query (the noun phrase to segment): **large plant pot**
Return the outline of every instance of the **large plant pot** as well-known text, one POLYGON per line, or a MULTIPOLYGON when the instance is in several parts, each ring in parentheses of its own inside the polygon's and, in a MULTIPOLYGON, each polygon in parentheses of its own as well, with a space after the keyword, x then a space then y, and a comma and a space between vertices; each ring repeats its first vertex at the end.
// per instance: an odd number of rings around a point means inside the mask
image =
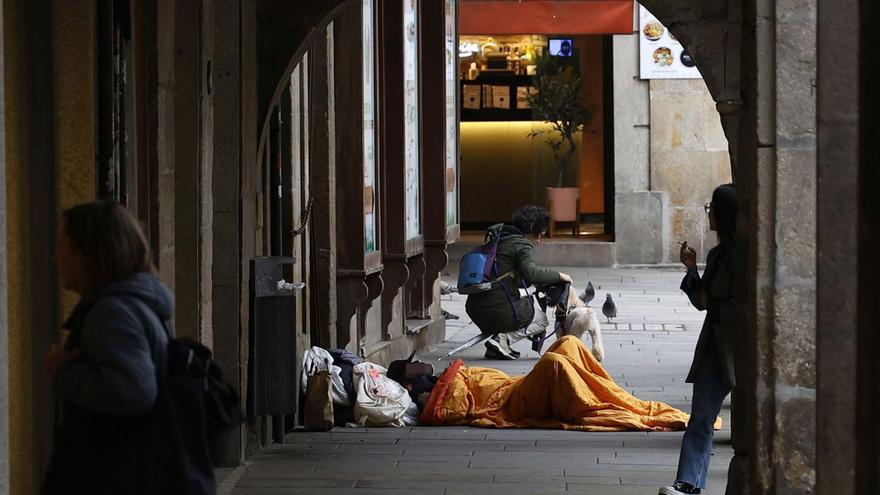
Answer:
POLYGON ((564 187, 560 188, 552 187, 547 187, 546 190, 548 207, 551 215, 551 219, 555 222, 576 222, 578 219, 578 213, 577 208, 580 188, 576 187, 564 187))

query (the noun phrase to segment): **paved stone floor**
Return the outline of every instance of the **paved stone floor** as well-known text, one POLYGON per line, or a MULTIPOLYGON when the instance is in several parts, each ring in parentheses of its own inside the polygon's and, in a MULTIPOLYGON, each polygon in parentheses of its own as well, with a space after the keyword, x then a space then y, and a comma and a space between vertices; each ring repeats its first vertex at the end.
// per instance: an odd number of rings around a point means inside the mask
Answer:
MULTIPOLYGON (((468 494, 491 495, 586 493, 621 495, 651 495, 674 478, 682 433, 591 433, 542 430, 498 430, 454 427, 383 429, 338 429, 325 433, 295 433, 288 435, 286 445, 270 448, 227 476, 219 492, 245 495, 282 494, 468 494)), ((606 355, 604 364, 616 381, 641 399, 662 401, 689 411, 691 386, 684 383, 703 317, 677 288, 683 273, 680 269, 625 269, 561 268, 572 276, 580 291, 590 279, 598 292, 592 306, 600 308, 606 293, 611 293, 618 306, 618 317, 613 324, 602 323, 606 355)), ((443 307, 462 318, 447 321, 447 338, 442 347, 419 359, 434 362, 439 372, 449 361, 436 362, 437 358, 479 332, 464 314, 464 295, 443 296, 443 307)), ((731 454, 728 405, 723 408, 724 429, 716 434, 707 494, 723 494, 731 454)), ((525 340, 514 347, 523 354, 518 361, 485 361, 481 345, 457 354, 469 364, 495 367, 512 374, 526 374, 538 358, 525 340)))

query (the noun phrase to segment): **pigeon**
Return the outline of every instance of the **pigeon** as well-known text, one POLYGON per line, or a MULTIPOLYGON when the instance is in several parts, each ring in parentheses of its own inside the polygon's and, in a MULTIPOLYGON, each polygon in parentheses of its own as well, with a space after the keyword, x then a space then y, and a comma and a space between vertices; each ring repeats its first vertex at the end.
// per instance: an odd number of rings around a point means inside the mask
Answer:
POLYGON ((587 305, 594 299, 595 295, 595 291, 591 281, 588 281, 588 284, 584 292, 579 298, 587 305))
POLYGON ((444 309, 441 309, 441 316, 446 320, 456 320, 460 318, 458 315, 453 314, 449 312, 444 309))
POLYGON ((456 286, 442 280, 440 282, 440 291, 441 295, 446 295, 458 292, 458 288, 456 286))
POLYGON ((617 307, 613 301, 610 293, 606 295, 606 300, 602 308, 602 312, 606 317, 609 323, 611 323, 611 319, 617 317, 617 307))

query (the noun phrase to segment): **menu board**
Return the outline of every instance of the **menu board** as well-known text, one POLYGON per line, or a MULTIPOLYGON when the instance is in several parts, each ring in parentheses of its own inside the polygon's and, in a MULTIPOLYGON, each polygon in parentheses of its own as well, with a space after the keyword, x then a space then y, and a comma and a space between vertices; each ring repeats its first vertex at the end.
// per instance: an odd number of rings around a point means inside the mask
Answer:
POLYGON ((364 233, 365 243, 364 247, 366 254, 377 250, 377 234, 375 198, 376 163, 375 150, 376 146, 375 115, 376 88, 375 79, 375 17, 374 0, 362 0, 362 31, 363 37, 362 46, 363 92, 363 145, 364 197, 364 233))
POLYGON ((458 134, 457 103, 458 74, 457 76, 458 58, 456 27, 456 0, 445 0, 445 54, 446 60, 445 81, 446 115, 446 223, 448 228, 458 223, 457 173, 458 163, 458 134))
POLYGON ((404 137, 405 161, 404 165, 405 195, 405 218, 406 238, 411 239, 421 234, 420 215, 420 167, 419 100, 418 41, 419 37, 418 14, 417 0, 402 0, 404 5, 403 14, 403 29, 404 41, 403 45, 404 79, 404 137))
POLYGON ((640 79, 702 79, 701 75, 689 53, 675 38, 669 30, 661 23, 645 7, 640 5, 639 37, 640 41, 640 79))

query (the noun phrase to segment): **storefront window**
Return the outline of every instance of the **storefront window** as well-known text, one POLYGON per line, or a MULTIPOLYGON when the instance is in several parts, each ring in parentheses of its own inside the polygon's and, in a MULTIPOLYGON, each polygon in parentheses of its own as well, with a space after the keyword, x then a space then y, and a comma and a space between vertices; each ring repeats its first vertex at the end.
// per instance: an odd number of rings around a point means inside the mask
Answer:
POLYGON ((375 45, 374 0, 362 0, 363 41, 362 47, 363 85, 363 113, 364 205, 365 253, 377 250, 377 233, 375 199, 376 165, 375 151, 376 145, 375 118, 375 45))
POLYGON ((445 46, 446 68, 445 74, 446 96, 446 226, 451 227, 458 223, 458 193, 457 189, 458 141, 457 102, 458 74, 458 50, 456 36, 456 0, 445 0, 445 46))
POLYGON ((420 153, 419 116, 419 85, 418 48, 419 29, 417 0, 403 0, 404 4, 403 17, 404 41, 403 45, 404 71, 404 100, 405 116, 404 128, 405 166, 406 234, 407 240, 418 236, 421 232, 420 217, 420 174, 421 170, 420 153))

